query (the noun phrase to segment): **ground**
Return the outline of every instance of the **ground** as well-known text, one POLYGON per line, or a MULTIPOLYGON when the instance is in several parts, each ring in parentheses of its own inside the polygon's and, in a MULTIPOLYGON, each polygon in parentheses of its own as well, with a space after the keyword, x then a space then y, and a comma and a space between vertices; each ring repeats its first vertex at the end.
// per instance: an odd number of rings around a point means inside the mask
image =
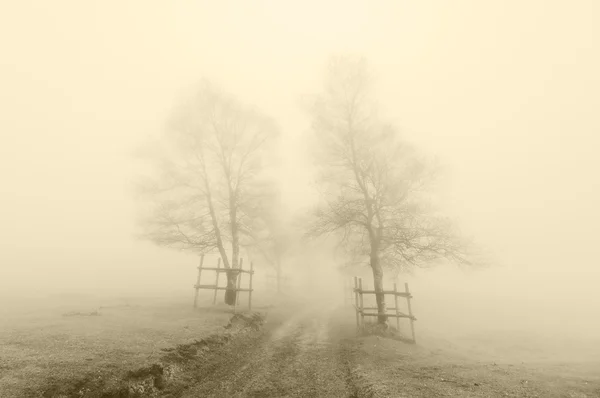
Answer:
POLYGON ((144 297, 110 298, 101 298, 85 295, 66 295, 47 297, 29 302, 9 302, 0 309, 0 397, 32 397, 51 396, 50 391, 59 391, 90 377, 119 378, 123 372, 152 364, 162 356, 161 348, 166 348, 220 331, 231 315, 222 311, 192 311, 192 296, 172 299, 144 297))
POLYGON ((352 384, 347 380, 349 376, 343 350, 340 350, 339 341, 330 335, 331 310, 315 307, 298 308, 289 306, 290 313, 279 312, 275 310, 270 313, 262 333, 250 335, 240 339, 222 351, 216 360, 196 367, 194 371, 198 376, 193 387, 184 393, 183 397, 349 397, 354 395, 352 384))
MULTIPOLYGON (((355 336, 353 312, 325 305, 301 309, 290 316, 273 312, 262 333, 245 337, 223 350, 217 360, 202 364, 194 369, 197 375, 191 388, 180 396, 187 397, 443 397, 600 397, 600 357, 588 361, 513 361, 496 362, 500 357, 487 356, 483 345, 477 347, 470 342, 470 351, 463 345, 454 344, 426 334, 419 344, 414 345, 399 341, 375 336, 355 336)), ((525 352, 522 357, 529 360, 533 357, 525 352)))
POLYGON ((499 361, 484 355, 479 355, 444 342, 424 340, 414 347, 385 339, 370 337, 362 339, 355 349, 354 363, 361 374, 377 392, 376 397, 545 397, 600 397, 600 359, 585 361, 528 360, 524 361, 515 359, 499 361))
POLYGON ((137 394, 103 396, 229 397, 600 397, 600 355, 590 345, 585 354, 576 347, 567 350, 572 356, 554 355, 553 351, 519 334, 486 334, 450 338, 439 331, 421 330, 417 321, 417 345, 376 336, 357 336, 353 311, 323 300, 317 306, 280 301, 276 307, 259 307, 255 318, 249 313, 235 319, 224 329, 232 314, 222 308, 191 310, 188 302, 107 305, 99 310, 100 315, 75 314, 67 307, 34 314, 22 314, 0 333, 0 397, 95 397, 94 391, 81 388, 75 393, 60 395, 58 386, 67 386, 94 372, 142 379, 157 387, 137 394))

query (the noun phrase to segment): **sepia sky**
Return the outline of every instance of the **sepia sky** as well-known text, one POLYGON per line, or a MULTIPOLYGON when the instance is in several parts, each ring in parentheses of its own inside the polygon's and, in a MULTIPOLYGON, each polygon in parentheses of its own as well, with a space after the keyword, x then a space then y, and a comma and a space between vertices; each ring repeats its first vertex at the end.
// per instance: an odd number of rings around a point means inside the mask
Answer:
MULTIPOLYGON (((101 286, 155 288, 165 285, 177 290, 182 282, 192 285, 194 258, 155 248, 133 239, 135 208, 131 184, 142 168, 131 155, 148 136, 158 134, 176 102, 205 76, 279 120, 284 133, 282 180, 286 201, 292 209, 302 209, 313 197, 306 139, 309 121, 298 106, 301 97, 319 91, 328 56, 339 53, 364 54, 374 72, 381 112, 428 155, 439 157, 445 169, 440 190, 442 204, 463 229, 492 251, 500 268, 480 273, 478 286, 484 290, 531 289, 543 296, 564 288, 580 299, 600 301, 592 282, 600 277, 598 247, 600 232, 600 112, 600 3, 594 0, 464 1, 257 1, 40 1, 7 1, 0 3, 0 287, 36 289, 101 286)), ((451 276, 440 271, 438 283, 451 276)))

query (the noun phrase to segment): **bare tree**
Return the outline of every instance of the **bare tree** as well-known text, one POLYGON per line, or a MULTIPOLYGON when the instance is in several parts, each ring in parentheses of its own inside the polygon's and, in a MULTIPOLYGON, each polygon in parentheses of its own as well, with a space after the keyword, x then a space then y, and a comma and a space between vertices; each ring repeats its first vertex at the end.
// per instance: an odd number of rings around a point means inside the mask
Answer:
POLYGON ((235 289, 240 261, 240 247, 253 236, 253 217, 264 169, 265 152, 272 138, 277 135, 278 129, 272 120, 223 93, 206 82, 197 93, 179 107, 170 120, 166 133, 160 141, 160 154, 154 157, 158 166, 158 173, 140 184, 140 191, 151 200, 150 211, 142 217, 143 237, 159 245, 200 253, 218 250, 227 271, 227 288, 224 301, 232 306, 236 300, 235 289), (227 243, 232 248, 229 254, 227 243))
MULTIPOLYGON (((339 57, 332 59, 324 93, 317 98, 311 107, 312 125, 319 143, 315 149, 320 151, 318 158, 323 202, 315 211, 315 218, 309 231, 309 236, 321 236, 335 232, 340 234, 340 240, 353 262, 368 263, 372 270, 376 292, 382 292, 384 268, 405 271, 415 266, 422 266, 435 260, 447 258, 463 263, 468 262, 465 251, 465 244, 453 231, 452 225, 429 207, 426 188, 433 179, 435 168, 419 156, 414 147, 403 141, 393 127, 380 122, 369 94, 370 83, 365 60, 361 58, 339 57)), ((379 323, 386 323, 384 293, 376 293, 379 323)))

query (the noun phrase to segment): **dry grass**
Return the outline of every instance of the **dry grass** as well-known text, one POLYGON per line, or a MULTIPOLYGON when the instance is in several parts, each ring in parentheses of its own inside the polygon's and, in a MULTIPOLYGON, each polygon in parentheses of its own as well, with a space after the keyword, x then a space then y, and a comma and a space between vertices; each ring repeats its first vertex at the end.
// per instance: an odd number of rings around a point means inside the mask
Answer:
MULTIPOLYGON (((559 355, 541 342, 521 334, 486 334, 485 338, 472 336, 454 340, 434 338, 423 332, 417 346, 375 336, 359 339, 360 343, 353 355, 355 363, 354 376, 363 382, 365 392, 362 396, 385 397, 541 397, 600 397, 600 356, 590 353, 584 357, 564 354, 559 355)), ((596 346, 589 346, 590 351, 596 350, 596 346)))
POLYGON ((158 360, 163 353, 161 349, 192 341, 223 329, 231 314, 221 308, 192 310, 190 298, 172 299, 153 298, 106 299, 84 296, 56 297, 29 303, 13 302, 10 307, 4 305, 0 327, 0 397, 41 397, 51 385, 74 383, 83 378, 88 378, 94 375, 105 378, 115 378, 127 371, 148 365, 158 360), (96 311, 98 315, 88 315, 96 311))

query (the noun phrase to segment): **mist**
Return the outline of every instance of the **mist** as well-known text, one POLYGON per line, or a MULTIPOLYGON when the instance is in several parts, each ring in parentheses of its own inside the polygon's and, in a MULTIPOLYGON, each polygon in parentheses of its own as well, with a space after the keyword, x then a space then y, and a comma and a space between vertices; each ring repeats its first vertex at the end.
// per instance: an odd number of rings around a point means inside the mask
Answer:
MULTIPOLYGON (((309 121, 299 104, 302 98, 322 89, 324 68, 330 54, 346 53, 364 55, 374 71, 380 111, 426 154, 438 158, 444 170, 435 192, 440 205, 463 230, 490 253, 492 266, 468 271, 444 267, 418 272, 410 278, 417 314, 424 324, 473 330, 500 327, 541 331, 553 328, 571 336, 597 336, 600 325, 593 315, 600 313, 600 295, 595 283, 600 277, 595 244, 600 233, 600 159, 595 155, 599 145, 600 71, 600 6, 596 1, 463 2, 345 2, 182 2, 136 1, 124 2, 4 2, 0 7, 0 40, 3 53, 0 65, 1 196, 0 295, 31 298, 68 290, 100 295, 109 292, 188 292, 191 298, 198 257, 154 246, 135 238, 136 203, 132 184, 144 168, 133 155, 149 138, 160 134, 178 101, 204 77, 276 118, 282 129, 280 176, 283 200, 292 215, 307 210, 317 198, 308 141, 309 121)), ((305 265, 290 260, 288 273, 306 274, 305 265)), ((335 262, 317 262, 335 279, 335 262)))

